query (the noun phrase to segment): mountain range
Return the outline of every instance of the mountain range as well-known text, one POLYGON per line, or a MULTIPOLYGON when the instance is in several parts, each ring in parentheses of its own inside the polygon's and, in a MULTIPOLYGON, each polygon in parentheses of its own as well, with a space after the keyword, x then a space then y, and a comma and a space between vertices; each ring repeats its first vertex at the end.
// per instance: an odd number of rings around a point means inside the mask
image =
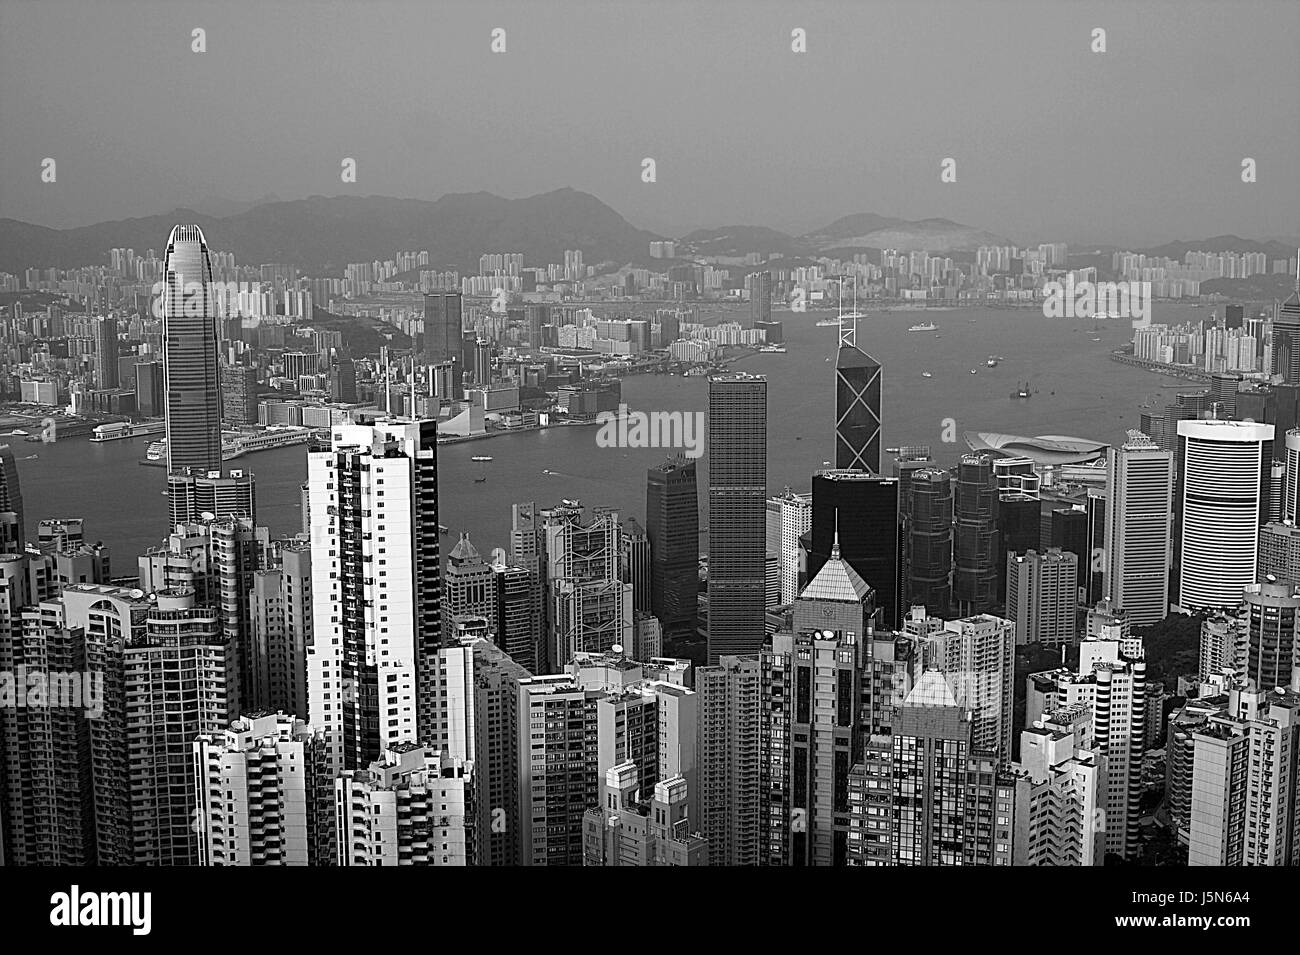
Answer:
MULTIPOLYGON (((173 224, 198 223, 213 249, 233 252, 239 264, 290 263, 312 274, 339 274, 346 263, 390 259, 399 250, 429 250, 429 268, 475 274, 480 254, 488 252, 522 252, 528 266, 562 262, 565 249, 581 249, 588 265, 665 265, 649 258, 649 242, 663 237, 636 227, 596 197, 569 187, 526 198, 507 199, 485 192, 446 195, 435 201, 373 196, 311 197, 283 202, 270 195, 252 204, 209 198, 197 203, 201 210, 181 208, 162 214, 60 230, 0 217, 0 270, 20 275, 25 268, 65 268, 108 263, 109 248, 128 247, 142 255, 151 248, 160 256, 173 224)), ((860 212, 799 236, 760 226, 737 225, 696 231, 677 239, 677 256, 781 255, 788 260, 887 248, 948 253, 973 250, 982 245, 1008 245, 1014 241, 984 230, 938 217, 914 221, 860 212)), ((1230 235, 1199 241, 1177 241, 1146 252, 1180 258, 1187 249, 1265 251, 1272 258, 1292 255, 1295 250, 1278 241, 1253 242, 1230 235)))

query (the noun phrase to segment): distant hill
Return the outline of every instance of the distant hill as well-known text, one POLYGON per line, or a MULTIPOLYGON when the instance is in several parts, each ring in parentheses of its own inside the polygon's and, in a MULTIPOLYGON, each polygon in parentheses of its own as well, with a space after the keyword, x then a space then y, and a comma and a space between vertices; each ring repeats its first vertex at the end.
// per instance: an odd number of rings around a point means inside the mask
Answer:
POLYGON ((130 247, 140 254, 151 248, 161 255, 172 226, 181 222, 199 224, 212 249, 232 252, 240 263, 290 263, 310 272, 338 272, 346 263, 390 259, 399 250, 429 250, 431 268, 476 272, 479 255, 485 252, 522 252, 529 265, 562 262, 565 249, 581 249, 587 262, 648 262, 648 243, 659 236, 636 228, 594 196, 568 188, 522 199, 505 199, 485 192, 447 195, 433 202, 377 196, 311 197, 294 201, 264 203, 233 216, 215 217, 189 209, 59 231, 10 219, 0 219, 0 270, 19 274, 22 269, 107 264, 109 248, 130 247))
POLYGON ((704 256, 720 256, 743 255, 752 251, 766 254, 779 253, 785 256, 801 255, 813 250, 808 244, 784 232, 761 226, 736 225, 695 231, 677 240, 677 255, 694 254, 704 256))
POLYGON ((901 251, 925 250, 934 253, 973 250, 983 245, 1007 245, 1015 243, 996 234, 941 218, 910 221, 863 213, 842 218, 803 238, 820 251, 844 249, 897 249, 901 251))
POLYGON ((1296 248, 1277 241, 1268 241, 1264 242, 1249 240, 1233 235, 1222 235, 1200 240, 1189 241, 1179 240, 1165 244, 1155 248, 1143 250, 1147 255, 1162 256, 1181 260, 1187 251, 1221 252, 1226 251, 1249 252, 1265 252, 1269 257, 1270 261, 1277 258, 1288 258, 1296 254, 1296 248))

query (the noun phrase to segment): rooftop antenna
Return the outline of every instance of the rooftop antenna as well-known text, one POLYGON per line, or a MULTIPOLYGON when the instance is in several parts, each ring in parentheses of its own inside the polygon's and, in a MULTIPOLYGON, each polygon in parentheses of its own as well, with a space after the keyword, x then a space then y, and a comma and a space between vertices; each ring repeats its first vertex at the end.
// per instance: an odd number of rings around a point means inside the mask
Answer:
POLYGON ((843 278, 839 280, 840 290, 839 299, 839 347, 856 347, 856 325, 859 315, 856 304, 856 274, 855 272, 853 290, 853 311, 846 316, 843 312, 843 278), (852 320, 850 326, 845 325, 845 318, 852 320))

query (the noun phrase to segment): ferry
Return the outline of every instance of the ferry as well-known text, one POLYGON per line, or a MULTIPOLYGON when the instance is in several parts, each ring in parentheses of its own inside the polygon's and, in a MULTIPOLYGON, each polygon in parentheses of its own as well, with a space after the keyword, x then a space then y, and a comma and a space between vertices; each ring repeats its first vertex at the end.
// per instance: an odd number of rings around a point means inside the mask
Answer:
POLYGON ((117 422, 95 426, 89 440, 97 443, 128 439, 145 435, 164 433, 165 429, 165 421, 152 421, 139 423, 123 422, 117 422))
POLYGON ((480 455, 476 455, 471 457, 471 461, 478 462, 491 462, 494 458, 491 456, 480 455))
MULTIPOLYGON (((222 461, 229 461, 255 452, 307 443, 312 439, 315 429, 293 425, 279 425, 253 432, 223 432, 222 461)), ((143 464, 165 464, 167 456, 167 439, 163 438, 148 445, 143 464)))
POLYGON ((785 354, 787 350, 785 347, 778 345, 766 345, 759 348, 760 353, 785 354))
POLYGON ((839 327, 841 322, 837 319, 824 319, 816 321, 815 325, 817 327, 839 327))
POLYGON ((913 332, 934 331, 937 327, 933 322, 926 322, 913 325, 909 328, 909 332, 913 332))

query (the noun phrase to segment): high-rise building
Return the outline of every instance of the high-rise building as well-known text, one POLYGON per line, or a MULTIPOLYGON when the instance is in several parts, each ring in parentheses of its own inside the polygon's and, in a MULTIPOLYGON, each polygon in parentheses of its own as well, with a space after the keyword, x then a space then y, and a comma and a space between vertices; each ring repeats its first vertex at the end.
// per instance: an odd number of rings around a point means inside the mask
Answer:
POLYGON ((632 586, 633 607, 635 611, 649 611, 651 606, 651 586, 650 582, 651 568, 651 555, 649 541, 645 530, 635 518, 627 518, 621 527, 620 542, 621 547, 620 568, 623 581, 632 586))
POLYGON ((884 850, 877 864, 916 866, 961 865, 964 853, 968 761, 972 755, 970 711, 957 703, 944 676, 938 670, 926 671, 897 709, 893 736, 873 738, 865 750, 862 771, 867 783, 862 808, 869 819, 884 830, 855 826, 859 833, 874 836, 878 851, 884 850), (881 804, 872 813, 869 801, 881 804))
POLYGON ((334 780, 337 862, 340 866, 468 866, 477 864, 477 826, 476 783, 473 761, 408 742, 389 747, 364 770, 347 769, 334 780))
POLYGON ((313 607, 310 545, 305 543, 284 544, 280 550, 280 567, 255 572, 249 597, 252 689, 246 709, 272 712, 307 713, 309 708, 307 684, 307 649, 312 643, 313 607))
POLYGON ((443 582, 443 602, 444 628, 450 628, 450 622, 456 615, 475 614, 486 617, 495 625, 498 609, 496 587, 496 575, 471 542, 468 533, 462 533, 459 540, 449 554, 443 582))
POLYGON ((1141 638, 1087 638, 1080 643, 1080 657, 1077 672, 1064 668, 1030 675, 1026 705, 1026 724, 1031 726, 1063 708, 1079 705, 1092 715, 1092 736, 1097 751, 1105 757, 1104 811, 1105 852, 1127 859, 1135 858, 1139 849, 1139 808, 1142 785, 1141 766, 1146 734, 1146 664, 1141 638))
POLYGON ((255 526, 250 517, 211 519, 177 526, 162 546, 151 549, 139 559, 139 579, 141 587, 151 592, 174 588, 188 588, 194 591, 199 605, 211 608, 217 614, 222 638, 231 649, 239 679, 239 695, 249 706, 259 709, 270 700, 257 700, 253 694, 257 674, 264 666, 254 655, 250 600, 254 574, 265 565, 269 542, 269 529, 255 526))
POLYGON ((9 694, 0 717, 0 802, 5 824, 0 832, 1 854, 7 865, 95 865, 97 854, 94 777, 91 759, 91 733, 95 720, 103 716, 104 695, 103 674, 95 675, 88 666, 86 630, 68 627, 57 615, 43 614, 39 607, 23 608, 34 601, 27 557, 9 553, 0 558, 0 666, 9 694))
POLYGON ((576 652, 604 651, 616 646, 628 647, 631 643, 633 614, 633 586, 624 582, 621 567, 621 527, 618 512, 596 507, 591 522, 583 524, 581 504, 543 512, 550 629, 547 642, 549 669, 554 671, 564 667, 576 652))
POLYGON ((311 726, 323 732, 330 772, 365 768, 398 743, 421 739, 425 729, 417 720, 435 709, 420 678, 426 661, 435 657, 441 645, 441 577, 437 513, 436 423, 388 420, 369 425, 346 424, 333 426, 330 447, 313 450, 308 455, 312 555, 313 643, 308 649, 308 693, 311 726))
POLYGON ((442 397, 457 398, 461 397, 461 373, 463 369, 461 358, 462 340, 462 293, 453 291, 441 291, 424 294, 424 327, 423 350, 429 362, 436 365, 450 364, 454 365, 451 377, 453 393, 442 397))
POLYGON ((26 538, 24 523, 25 518, 23 501, 16 462, 12 449, 7 445, 0 445, 0 548, 9 553, 22 553, 26 538))
POLYGON ((1000 564, 997 531, 998 493, 991 452, 964 454, 959 460, 954 487, 954 547, 953 601, 962 613, 971 614, 987 612, 996 600, 1000 564))
POLYGON ((1006 614, 1016 624, 1016 644, 1035 644, 1044 648, 1056 648, 1073 645, 1077 636, 1076 612, 1077 604, 1077 559, 1074 554, 1053 548, 1044 553, 1031 550, 1022 555, 1008 557, 1006 614))
POLYGON ((1188 822, 1189 866, 1294 866, 1300 863, 1300 780, 1295 755, 1300 743, 1300 692, 1250 687, 1233 687, 1225 713, 1207 716, 1205 724, 1191 731, 1193 749, 1188 822))
POLYGON ((161 591, 147 613, 144 637, 125 646, 121 677, 125 720, 125 747, 129 788, 132 862, 141 866, 197 865, 200 860, 196 832, 199 774, 192 743, 199 735, 221 735, 239 710, 239 691, 234 645, 222 634, 216 610, 196 606, 192 589, 161 591))
POLYGON ((651 553, 650 582, 651 593, 650 610, 661 622, 665 635, 675 637, 691 633, 695 627, 699 586, 699 519, 695 461, 677 456, 647 471, 646 512, 646 531, 651 553))
POLYGON ((789 606, 798 595, 800 550, 799 539, 810 531, 812 515, 811 494, 799 494, 786 487, 782 494, 767 501, 768 513, 767 547, 769 554, 777 555, 780 582, 779 605, 789 606))
POLYGON ((605 794, 601 807, 588 810, 584 818, 584 864, 590 866, 696 866, 708 864, 709 848, 706 840, 692 833, 689 811, 690 800, 687 781, 678 776, 656 781, 652 787, 641 778, 635 761, 623 761, 604 772, 605 794), (641 799, 638 794, 648 789, 654 794, 648 799, 641 799))
POLYGON ((198 839, 198 864, 208 866, 317 866, 334 864, 329 852, 333 834, 333 783, 325 773, 321 740, 304 721, 281 712, 238 718, 220 735, 202 734, 193 743, 193 760, 197 776, 195 829, 198 839))
POLYGON ((331 401, 347 404, 352 404, 358 401, 355 364, 351 358, 341 356, 336 353, 331 356, 329 371, 329 391, 331 401))
POLYGON ((137 410, 142 417, 151 418, 164 417, 166 413, 166 400, 164 363, 159 361, 138 361, 135 366, 135 383, 137 410))
POLYGON ((879 475, 881 467, 881 449, 883 368, 880 363, 854 345, 855 334, 846 340, 842 331, 836 362, 835 395, 835 465, 837 469, 862 469, 879 475))
POLYGON ((586 810, 598 805, 599 791, 596 704, 603 691, 582 688, 567 673, 519 680, 518 693, 517 741, 519 784, 514 826, 520 837, 520 863, 526 866, 581 865, 583 858, 583 821, 586 810))
POLYGON ((93 326, 95 347, 94 364, 94 373, 95 387, 99 389, 111 389, 119 386, 119 372, 118 368, 119 346, 117 320, 114 316, 96 318, 93 326))
POLYGON ((222 422, 235 427, 258 424, 258 412, 257 370, 254 366, 222 363, 220 371, 222 422))
POLYGON ((1010 768, 1014 781, 1014 840, 1011 864, 1019 866, 1102 866, 1105 854, 1103 796, 1106 783, 1104 761, 1092 742, 1092 723, 1086 707, 1077 704, 1051 714, 1037 724, 1022 731, 1019 760, 1010 768))
POLYGON ((1239 677, 1250 681, 1256 688, 1266 691, 1278 687, 1292 687, 1293 667, 1299 665, 1297 630, 1300 599, 1292 583, 1267 580, 1260 584, 1252 584, 1246 588, 1244 595, 1248 639, 1244 673, 1238 673, 1239 677))
POLYGON ((766 493, 767 382, 766 377, 737 373, 713 376, 709 380, 708 444, 709 452, 709 517, 708 651, 710 663, 715 663, 724 655, 755 652, 765 639, 765 505, 766 493))
POLYGON ((531 630, 530 641, 531 649, 511 651, 511 656, 518 664, 534 674, 548 672, 546 637, 549 631, 546 572, 545 537, 541 516, 534 501, 512 505, 512 525, 509 558, 511 564, 523 570, 528 576, 531 630))
POLYGON ((1273 425, 1214 419, 1178 422, 1178 483, 1175 504, 1178 511, 1177 563, 1178 567, 1176 602, 1185 608, 1208 609, 1235 607, 1247 585, 1256 582, 1259 530, 1267 517, 1268 464, 1272 461, 1273 425))
POLYGON ((1142 626, 1158 622, 1167 615, 1172 530, 1173 454, 1160 449, 1140 432, 1130 431, 1125 445, 1108 450, 1109 471, 1105 514, 1108 522, 1105 578, 1108 598, 1118 610, 1126 611, 1133 625, 1142 626))
POLYGON ((256 482, 254 473, 240 469, 233 469, 225 476, 219 471, 203 471, 199 469, 181 469, 169 474, 167 480, 168 512, 168 532, 182 524, 191 524, 214 518, 219 519, 246 517, 256 523, 256 482))
POLYGON ((815 578, 838 540, 840 554, 874 590, 884 629, 897 629, 901 615, 901 539, 898 514, 899 479, 857 470, 835 470, 818 471, 812 478, 812 517, 811 542, 807 558, 807 581, 815 578))
POLYGON ((749 294, 750 312, 750 328, 756 327, 759 322, 770 322, 772 314, 772 297, 773 287, 772 276, 769 271, 763 271, 748 274, 745 279, 745 286, 749 294))
POLYGON ((1005 763, 1011 757, 1016 629, 1015 621, 985 614, 944 622, 941 629, 932 631, 921 640, 924 668, 939 670, 947 680, 956 702, 972 712, 972 745, 983 751, 997 754, 1005 763))
POLYGON ((167 449, 169 470, 194 467, 206 471, 220 471, 222 464, 221 420, 218 362, 217 300, 213 286, 213 272, 207 244, 198 225, 176 225, 169 238, 163 262, 163 306, 167 449))
POLYGON ((948 613, 952 601, 953 501, 951 474, 945 470, 928 467, 911 471, 906 492, 908 502, 904 527, 906 563, 903 585, 904 592, 903 605, 921 604, 941 615, 948 613))
POLYGON ((708 841, 710 865, 758 865, 764 848, 760 832, 760 792, 761 760, 760 743, 762 667, 757 656, 726 656, 714 665, 696 669, 695 687, 698 698, 698 749, 701 814, 696 827, 708 841))

